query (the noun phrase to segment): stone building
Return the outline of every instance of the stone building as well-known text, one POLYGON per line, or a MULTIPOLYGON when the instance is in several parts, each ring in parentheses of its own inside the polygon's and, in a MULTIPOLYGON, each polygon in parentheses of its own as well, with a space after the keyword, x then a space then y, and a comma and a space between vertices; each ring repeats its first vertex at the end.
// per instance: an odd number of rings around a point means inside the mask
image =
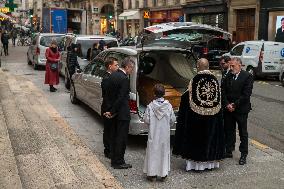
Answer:
POLYGON ((259 0, 245 0, 247 1, 239 0, 231 0, 229 1, 228 2, 228 9, 229 7, 228 16, 228 31, 233 34, 233 41, 239 42, 243 41, 252 40, 256 40, 258 39, 259 17, 260 5, 259 0))

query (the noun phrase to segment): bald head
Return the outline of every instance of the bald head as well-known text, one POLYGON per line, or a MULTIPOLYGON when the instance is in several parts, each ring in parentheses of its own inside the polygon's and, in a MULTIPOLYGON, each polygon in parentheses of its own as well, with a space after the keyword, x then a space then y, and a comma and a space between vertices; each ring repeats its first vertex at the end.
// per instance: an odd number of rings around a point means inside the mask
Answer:
POLYGON ((197 63, 197 71, 209 70, 209 63, 207 59, 203 58, 202 58, 198 60, 197 63))

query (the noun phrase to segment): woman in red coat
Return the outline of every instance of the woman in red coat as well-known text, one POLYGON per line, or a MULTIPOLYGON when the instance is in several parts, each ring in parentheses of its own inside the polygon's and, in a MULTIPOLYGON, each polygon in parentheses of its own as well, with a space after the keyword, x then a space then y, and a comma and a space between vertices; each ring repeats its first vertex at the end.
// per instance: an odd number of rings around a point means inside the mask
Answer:
POLYGON ((52 86, 54 85, 58 85, 59 83, 59 71, 58 67, 59 65, 58 63, 60 59, 60 55, 58 50, 57 47, 57 43, 54 39, 51 43, 50 47, 47 49, 45 55, 47 60, 46 63, 45 83, 45 84, 49 84, 50 88, 50 92, 55 92, 57 89, 52 86))

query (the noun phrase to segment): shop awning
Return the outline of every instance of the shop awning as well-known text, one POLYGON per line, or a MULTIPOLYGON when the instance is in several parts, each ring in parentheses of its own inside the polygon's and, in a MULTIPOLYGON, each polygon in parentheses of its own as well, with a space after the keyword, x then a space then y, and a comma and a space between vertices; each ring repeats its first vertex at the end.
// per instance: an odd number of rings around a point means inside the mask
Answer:
POLYGON ((119 17, 120 20, 127 20, 140 19, 140 15, 138 10, 133 10, 131 11, 126 11, 120 14, 119 17))

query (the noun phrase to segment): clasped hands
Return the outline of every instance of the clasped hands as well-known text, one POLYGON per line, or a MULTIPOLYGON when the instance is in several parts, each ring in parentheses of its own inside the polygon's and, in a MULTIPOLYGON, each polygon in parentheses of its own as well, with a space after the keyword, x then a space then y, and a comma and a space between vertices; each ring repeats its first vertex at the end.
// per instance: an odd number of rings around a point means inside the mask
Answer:
POLYGON ((233 103, 231 103, 227 105, 226 108, 227 108, 229 112, 231 112, 235 111, 235 104, 233 103))
POLYGON ((104 115, 104 116, 109 119, 113 117, 111 113, 112 112, 106 112, 102 114, 104 115))

